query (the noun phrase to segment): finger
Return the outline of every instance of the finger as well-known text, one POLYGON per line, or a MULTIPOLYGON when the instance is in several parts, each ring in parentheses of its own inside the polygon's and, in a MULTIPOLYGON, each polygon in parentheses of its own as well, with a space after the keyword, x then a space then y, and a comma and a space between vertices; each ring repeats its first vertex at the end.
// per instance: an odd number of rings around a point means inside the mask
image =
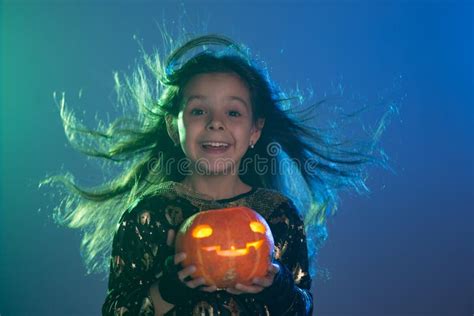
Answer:
POLYGON ((185 283, 188 287, 193 288, 193 289, 205 284, 205 282, 204 278, 200 277, 192 280, 185 283))
POLYGON ((185 260, 186 256, 186 253, 182 252, 175 254, 174 259, 174 263, 175 265, 178 264, 184 260, 185 260))
POLYGON ((167 245, 171 247, 172 245, 173 247, 175 236, 175 231, 172 229, 170 229, 167 234, 167 245))
POLYGON ((210 286, 209 286, 201 288, 200 290, 211 293, 212 292, 213 292, 217 291, 217 287, 214 285, 210 286))
POLYGON ((196 269, 194 265, 191 265, 178 272, 178 278, 182 281, 184 281, 185 278, 189 276, 196 271, 196 269))
POLYGON ((275 275, 279 272, 280 268, 278 264, 276 264, 272 263, 269 267, 268 272, 271 274, 275 275))
POLYGON ((231 294, 238 295, 242 294, 243 292, 234 288, 227 288, 226 291, 231 294))
POLYGON ((255 294, 261 292, 263 289, 263 287, 257 285, 255 286, 249 286, 238 283, 235 286, 236 289, 241 291, 247 293, 255 294))
POLYGON ((252 280, 254 285, 260 286, 265 288, 271 286, 273 283, 274 278, 273 277, 270 277, 266 278, 255 278, 252 280))

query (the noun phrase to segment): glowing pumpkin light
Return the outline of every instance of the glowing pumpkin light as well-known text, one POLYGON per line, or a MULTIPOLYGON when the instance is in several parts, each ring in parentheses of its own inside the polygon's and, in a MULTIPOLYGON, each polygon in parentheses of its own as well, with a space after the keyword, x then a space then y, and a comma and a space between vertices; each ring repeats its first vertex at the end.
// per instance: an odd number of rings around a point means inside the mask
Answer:
POLYGON ((180 228, 176 238, 176 252, 185 252, 187 256, 182 266, 196 265, 196 270, 192 277, 203 277, 208 285, 215 285, 219 288, 233 287, 237 283, 249 285, 254 277, 264 277, 273 256, 274 242, 270 228, 264 218, 250 208, 244 207, 229 208, 205 211, 200 212, 186 219, 180 228))

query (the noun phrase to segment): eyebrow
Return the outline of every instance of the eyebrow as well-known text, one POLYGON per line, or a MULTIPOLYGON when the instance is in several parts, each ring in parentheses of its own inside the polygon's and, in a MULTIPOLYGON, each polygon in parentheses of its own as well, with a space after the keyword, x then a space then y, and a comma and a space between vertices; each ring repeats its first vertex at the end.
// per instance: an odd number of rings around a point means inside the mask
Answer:
MULTIPOLYGON (((185 104, 187 104, 195 99, 202 100, 207 100, 207 97, 202 95, 190 95, 186 100, 185 104)), ((226 99, 239 101, 248 107, 249 106, 245 100, 240 97, 236 96, 230 96, 226 98, 226 99)))

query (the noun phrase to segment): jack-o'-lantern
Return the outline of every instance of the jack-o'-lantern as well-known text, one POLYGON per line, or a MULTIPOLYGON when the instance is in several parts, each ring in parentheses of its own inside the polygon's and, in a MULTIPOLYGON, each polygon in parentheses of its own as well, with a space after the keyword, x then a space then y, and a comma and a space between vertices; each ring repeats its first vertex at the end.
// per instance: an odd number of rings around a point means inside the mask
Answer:
POLYGON ((250 208, 244 207, 226 208, 200 212, 186 219, 180 228, 176 238, 176 252, 185 252, 187 256, 181 265, 185 266, 193 265, 197 268, 192 277, 203 277, 208 285, 215 285, 219 288, 233 287, 236 283, 251 284, 254 277, 264 277, 266 273, 273 256, 274 242, 270 228, 264 218, 250 208))

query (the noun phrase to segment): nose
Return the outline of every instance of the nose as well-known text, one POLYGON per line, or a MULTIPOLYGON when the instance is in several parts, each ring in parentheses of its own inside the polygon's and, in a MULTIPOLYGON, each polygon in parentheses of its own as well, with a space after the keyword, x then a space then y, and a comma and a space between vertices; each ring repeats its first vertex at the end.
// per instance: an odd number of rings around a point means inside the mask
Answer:
POLYGON ((207 129, 210 130, 224 130, 225 128, 223 121, 214 114, 212 116, 211 114, 209 121, 207 125, 207 129))

